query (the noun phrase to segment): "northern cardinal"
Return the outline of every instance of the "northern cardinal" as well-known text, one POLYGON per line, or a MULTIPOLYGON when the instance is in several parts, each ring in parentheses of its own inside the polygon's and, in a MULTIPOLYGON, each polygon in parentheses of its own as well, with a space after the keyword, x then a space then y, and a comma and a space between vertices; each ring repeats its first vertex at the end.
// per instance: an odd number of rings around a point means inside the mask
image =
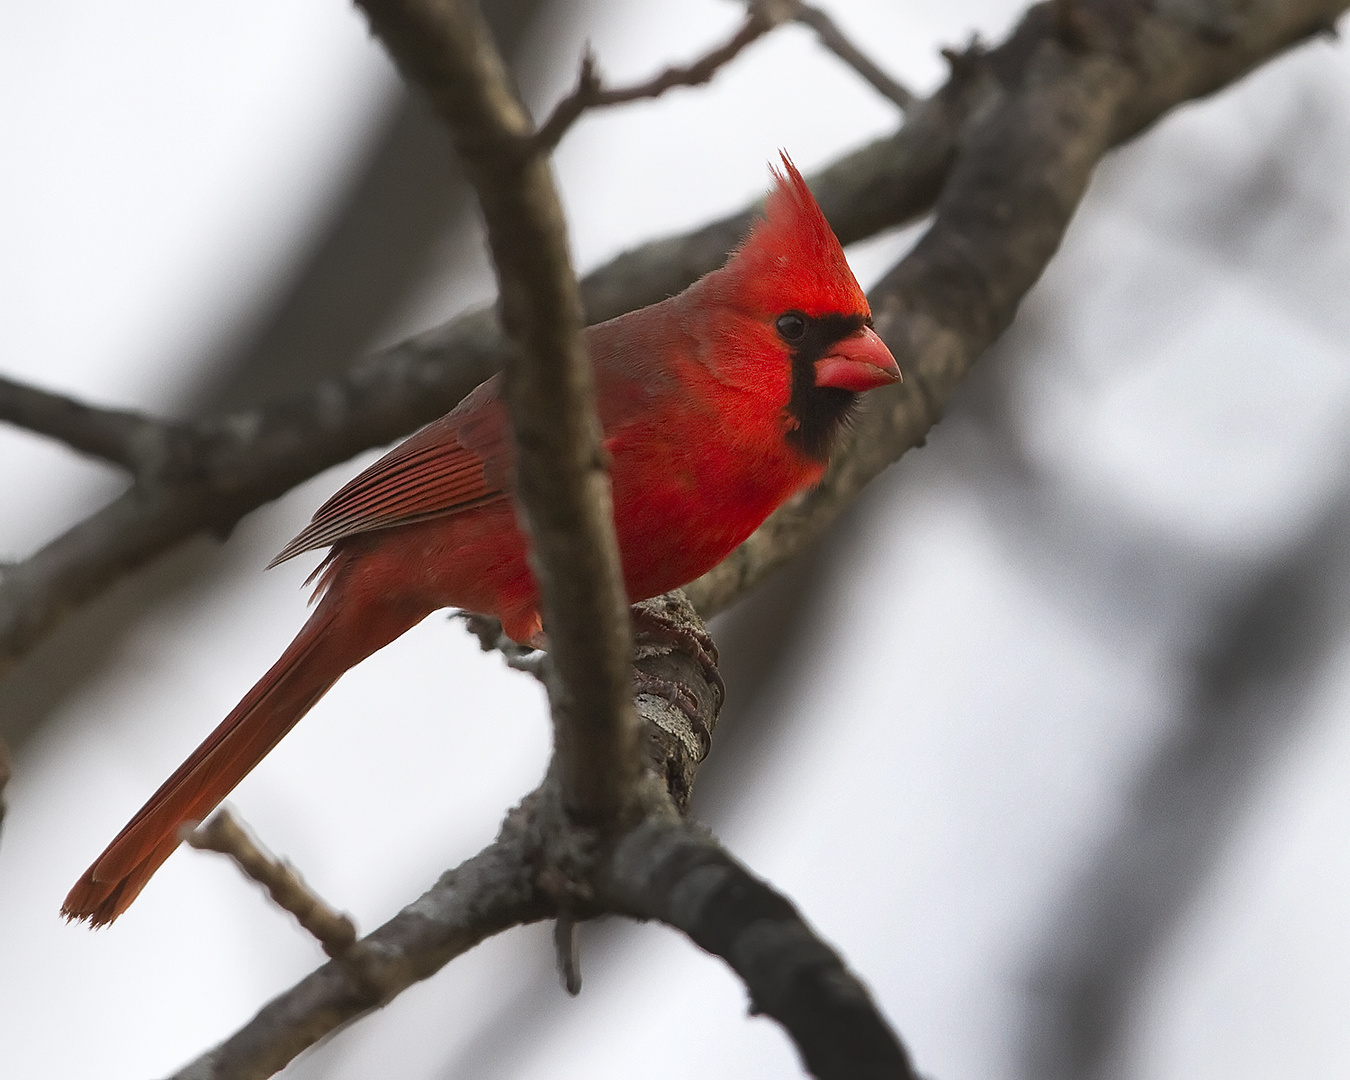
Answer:
MULTIPOLYGON (((587 329, 597 405, 611 462, 614 516, 627 594, 635 602, 686 584, 721 561, 788 497, 820 480, 833 441, 862 392, 899 380, 897 363, 871 327, 870 309, 837 240, 798 171, 785 154, 761 219, 729 260, 675 297, 587 329)), ((320 569, 318 606, 291 645, 218 727, 158 790, 75 885, 62 907, 65 916, 105 925, 124 911, 179 842, 179 827, 207 815, 346 671, 439 608, 452 607, 498 616, 507 635, 519 642, 538 641, 542 630, 538 592, 512 502, 513 444, 497 376, 474 389, 452 412, 417 432, 337 492, 274 561, 332 545, 320 569)))

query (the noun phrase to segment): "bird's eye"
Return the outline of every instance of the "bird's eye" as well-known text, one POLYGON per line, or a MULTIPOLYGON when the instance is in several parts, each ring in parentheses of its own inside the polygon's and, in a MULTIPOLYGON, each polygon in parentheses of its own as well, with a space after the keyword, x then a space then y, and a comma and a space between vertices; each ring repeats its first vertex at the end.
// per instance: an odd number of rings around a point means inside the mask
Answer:
POLYGON ((807 323, 805 317, 798 313, 790 312, 779 317, 776 321, 776 330, 783 339, 788 342, 799 342, 804 338, 807 328, 807 323))

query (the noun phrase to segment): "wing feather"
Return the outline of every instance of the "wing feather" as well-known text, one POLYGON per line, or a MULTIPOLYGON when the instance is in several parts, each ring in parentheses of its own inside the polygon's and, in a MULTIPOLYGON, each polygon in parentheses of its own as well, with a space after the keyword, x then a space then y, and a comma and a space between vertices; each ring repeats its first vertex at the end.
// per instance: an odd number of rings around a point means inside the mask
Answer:
POLYGON ((451 413, 419 430, 345 485, 316 511, 310 524, 281 551, 268 567, 276 565, 305 551, 325 547, 350 536, 447 515, 508 496, 510 490, 513 453, 505 410, 499 395, 499 378, 494 377, 477 388, 451 413))
MULTIPOLYGON (((347 537, 451 514, 511 495, 514 454, 506 410, 500 394, 501 376, 494 376, 479 386, 448 415, 424 427, 350 481, 317 510, 310 524, 277 555, 270 565, 276 565, 308 550, 325 547, 347 537)), ((696 355, 697 341, 683 320, 680 296, 590 328, 587 337, 596 379, 597 403, 606 437, 611 437, 637 418, 655 415, 661 395, 679 393, 671 367, 696 355)))

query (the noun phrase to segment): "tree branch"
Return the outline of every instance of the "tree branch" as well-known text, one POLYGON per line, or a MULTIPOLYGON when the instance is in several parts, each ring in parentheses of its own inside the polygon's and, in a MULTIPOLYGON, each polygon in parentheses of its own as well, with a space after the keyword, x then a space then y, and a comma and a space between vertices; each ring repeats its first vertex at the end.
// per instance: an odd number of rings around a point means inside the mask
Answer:
POLYGON ((1339 642, 1350 588, 1350 485, 1324 496, 1324 509, 1295 545, 1283 546, 1236 587, 1227 590, 1185 651, 1180 682, 1188 683, 1165 737, 1137 767, 1121 812, 1085 855, 1064 896, 1042 913, 1044 939, 1029 978, 1039 1016, 1026 1047, 1020 1075, 1038 1080, 1087 1080, 1108 1074, 1110 1061, 1125 1037, 1142 985, 1166 954, 1167 944, 1228 849, 1259 775, 1317 713, 1309 701, 1324 676, 1339 666, 1339 642))
POLYGON ((548 917, 555 908, 535 886, 533 878, 542 847, 533 822, 536 800, 531 798, 509 814, 496 841, 478 855, 443 875, 435 886, 378 929, 355 944, 341 959, 330 961, 270 1002, 235 1034, 173 1075, 175 1080, 259 1080, 280 1070, 304 1049, 351 1020, 387 1003, 409 986, 435 973, 446 963, 496 933, 548 917))
POLYGON ((0 377, 0 420, 62 442, 78 452, 119 465, 137 477, 148 478, 174 473, 193 456, 192 438, 186 426, 155 419, 136 412, 94 407, 64 396, 0 377))
POLYGON ((565 221, 545 156, 533 143, 532 121, 511 89, 504 64, 475 2, 464 0, 357 0, 406 76, 422 87, 449 128, 484 214, 499 285, 502 328, 521 348, 508 354, 503 385, 516 444, 515 488, 531 539, 532 568, 539 583, 549 640, 549 692, 555 730, 555 759, 566 809, 584 821, 611 824, 631 805, 638 774, 637 725, 628 690, 632 639, 613 523, 611 496, 584 337, 582 303, 568 252, 565 221))
POLYGON ((792 18, 814 30, 821 43, 852 68, 877 91, 890 100, 903 112, 911 110, 919 100, 910 90, 884 72, 850 41, 829 15, 823 10, 804 3, 795 3, 792 18))
POLYGON ((720 69, 736 57, 743 49, 783 21, 783 13, 777 10, 783 5, 752 0, 746 19, 731 38, 688 65, 669 67, 642 83, 620 88, 603 88, 593 55, 588 48, 583 56, 577 87, 560 101, 534 136, 535 146, 545 153, 554 149, 571 126, 587 110, 655 98, 676 87, 690 87, 708 83, 720 69))
POLYGON ((836 953, 816 936, 790 902, 732 858, 698 825, 687 822, 646 822, 624 837, 597 883, 597 897, 603 905, 637 918, 656 918, 686 933, 698 946, 724 959, 743 980, 751 996, 752 1011, 773 1017, 789 1032, 810 1075, 826 1080, 919 1080, 904 1049, 882 1017, 864 986, 850 973, 836 953))
POLYGON ((0 566, 0 677, 68 613, 157 555, 204 531, 223 538, 246 513, 277 497, 324 468, 411 429, 427 419, 425 401, 453 404, 498 369, 504 348, 490 312, 479 312, 369 357, 341 377, 259 408, 193 424, 193 453, 172 475, 137 484, 22 562, 0 566))
MULTIPOLYGON (((224 536, 242 516, 321 470, 439 416, 502 365, 505 350, 489 313, 478 311, 371 356, 343 376, 261 408, 209 422, 193 478, 147 490, 139 485, 24 561, 0 570, 0 677, 70 612, 125 575, 201 531, 224 536)), ((846 156, 812 179, 812 187, 840 239, 847 244, 911 220, 931 208, 953 163, 966 121, 976 106, 1002 99, 1022 81, 1033 56, 1060 41, 1047 5, 1037 5, 1003 46, 958 65, 942 90, 918 106, 900 131, 846 156)), ((1114 145, 1133 136, 1175 105, 1212 92, 1289 46, 1328 29, 1346 8, 1346 0, 1251 3, 1236 33, 1221 40, 1127 4, 1136 78, 1133 91, 1118 103, 1109 142, 1114 145)), ((723 609, 822 532, 870 476, 925 436, 957 382, 947 377, 927 386, 920 400, 913 378, 887 402, 871 409, 867 427, 884 440, 879 452, 855 472, 852 459, 868 438, 857 438, 852 451, 836 454, 834 470, 818 493, 781 511, 731 559, 689 590, 706 615, 723 609)), ((650 243, 614 260, 581 283, 588 321, 599 321, 671 295, 722 262, 752 220, 749 209, 682 236, 650 243)), ((971 349, 992 338, 986 331, 965 334, 959 310, 952 312, 953 376, 970 366, 971 349)), ((1020 299, 992 279, 1006 309, 1020 299)), ((888 340, 897 357, 910 350, 888 340)))
POLYGON ((334 909, 310 889, 293 865, 266 852, 227 808, 222 808, 207 821, 194 828, 190 823, 182 827, 182 839, 195 849, 223 854, 229 857, 247 877, 263 886, 274 903, 295 917, 303 929, 315 937, 329 957, 341 958, 350 950, 357 938, 356 928, 349 916, 334 909))

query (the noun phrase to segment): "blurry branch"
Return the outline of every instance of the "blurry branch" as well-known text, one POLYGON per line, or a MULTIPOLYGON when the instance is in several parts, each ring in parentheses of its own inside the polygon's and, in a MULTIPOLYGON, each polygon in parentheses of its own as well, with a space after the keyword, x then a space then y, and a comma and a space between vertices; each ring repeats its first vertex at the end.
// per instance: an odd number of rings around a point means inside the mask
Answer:
POLYGON ((190 824, 183 827, 181 838, 195 849, 223 854, 231 858, 245 875, 265 888, 273 902, 296 918, 302 928, 314 936, 329 956, 339 959, 348 952, 356 940, 356 928, 348 916, 332 908, 308 886, 295 868, 288 861, 275 858, 263 849, 228 809, 222 808, 207 821, 194 828, 190 824))
POLYGON ((532 121, 510 86, 506 68, 476 3, 466 0, 356 0, 407 78, 425 91, 450 132, 483 211, 500 294, 502 327, 520 349, 509 351, 503 381, 516 450, 515 490, 531 539, 531 567, 539 583, 549 638, 548 687, 555 732, 554 763, 565 809, 580 819, 611 827, 630 811, 639 770, 636 719, 629 694, 632 644, 599 420, 596 414, 580 294, 570 260, 564 215, 551 177, 547 153, 535 144, 532 121))
POLYGON ((852 68, 877 91, 890 100, 903 112, 908 112, 920 101, 911 91, 884 72, 850 41, 829 15, 823 10, 804 3, 789 3, 792 18, 814 30, 822 44, 852 68))
POLYGON ((534 135, 535 148, 547 152, 555 148, 571 125, 587 110, 655 98, 676 87, 693 87, 709 82, 720 69, 736 57, 743 49, 783 21, 782 5, 762 0, 752 0, 745 21, 729 40, 688 65, 667 68, 644 82, 623 88, 606 88, 602 84, 594 56, 588 47, 583 57, 577 86, 567 97, 563 98, 534 135))
POLYGON ((0 420, 63 442, 76 451, 123 467, 136 476, 148 478, 172 472, 175 463, 192 457, 192 438, 185 426, 155 419, 136 412, 90 406, 68 397, 0 377, 0 420))
POLYGON ((637 694, 634 705, 642 721, 645 819, 607 842, 583 848, 584 831, 560 831, 559 788, 553 775, 508 814, 493 845, 441 877, 434 887, 385 924, 269 1003, 233 1036, 175 1074, 178 1080, 252 1080, 273 1074, 311 1044, 394 997, 494 933, 547 918, 587 918, 608 910, 666 922, 730 964, 746 982, 755 1008, 777 1019, 788 1030, 814 1076, 838 1080, 867 1076, 918 1080, 900 1046, 861 985, 783 897, 735 862, 700 827, 679 818, 700 760, 695 729, 714 732, 722 702, 720 680, 702 652, 703 623, 679 593, 638 604, 636 671, 638 678, 679 685, 687 712, 648 694, 637 694))
POLYGON ((1124 810, 1052 918, 1032 980, 1040 1014, 1023 1063, 1023 1076, 1040 1080, 1088 1080, 1110 1074, 1133 1010, 1130 1001, 1150 971, 1150 963, 1170 937, 1240 819, 1240 799, 1273 749, 1297 737, 1299 720, 1312 714, 1307 702, 1342 645, 1342 616, 1350 595, 1350 488, 1344 485, 1304 537, 1234 586, 1216 607, 1183 675, 1190 683, 1173 730, 1141 772, 1124 810))

